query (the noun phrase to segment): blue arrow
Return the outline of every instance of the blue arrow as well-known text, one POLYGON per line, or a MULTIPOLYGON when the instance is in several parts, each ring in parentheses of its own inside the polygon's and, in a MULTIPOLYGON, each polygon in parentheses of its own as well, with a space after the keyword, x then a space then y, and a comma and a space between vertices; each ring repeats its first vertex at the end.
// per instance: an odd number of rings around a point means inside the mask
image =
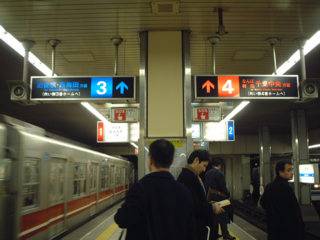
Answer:
POLYGON ((122 81, 116 86, 116 90, 118 90, 120 87, 120 94, 124 94, 124 89, 125 87, 128 91, 128 86, 122 81))

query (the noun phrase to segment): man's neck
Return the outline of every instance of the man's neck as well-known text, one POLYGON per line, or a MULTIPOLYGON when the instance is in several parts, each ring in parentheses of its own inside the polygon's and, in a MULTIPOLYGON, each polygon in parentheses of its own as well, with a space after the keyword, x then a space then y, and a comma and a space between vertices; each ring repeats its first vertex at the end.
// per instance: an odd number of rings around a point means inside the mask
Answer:
POLYGON ((161 172, 162 171, 169 172, 169 168, 160 168, 152 167, 151 172, 161 172))

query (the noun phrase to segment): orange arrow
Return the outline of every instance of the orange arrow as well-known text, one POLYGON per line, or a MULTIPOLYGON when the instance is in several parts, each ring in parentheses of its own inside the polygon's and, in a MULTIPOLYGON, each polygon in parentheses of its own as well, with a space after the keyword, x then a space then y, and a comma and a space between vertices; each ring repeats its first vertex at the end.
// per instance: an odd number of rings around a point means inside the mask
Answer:
POLYGON ((215 87, 213 83, 211 82, 209 81, 211 80, 207 80, 202 86, 202 89, 206 88, 206 92, 209 93, 211 92, 211 88, 214 89, 215 89, 215 87))

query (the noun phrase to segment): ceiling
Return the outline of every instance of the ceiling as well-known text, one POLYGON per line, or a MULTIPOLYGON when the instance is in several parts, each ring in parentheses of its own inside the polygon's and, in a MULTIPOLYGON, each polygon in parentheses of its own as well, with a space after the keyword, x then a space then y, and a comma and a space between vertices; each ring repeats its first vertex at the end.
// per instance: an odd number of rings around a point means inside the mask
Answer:
MULTIPOLYGON (((119 56, 118 75, 139 75, 139 32, 158 30, 191 30, 191 57, 192 75, 202 74, 212 74, 212 52, 208 37, 219 36, 221 41, 216 45, 216 74, 271 74, 273 70, 272 50, 265 38, 277 37, 281 40, 276 46, 277 64, 281 64, 298 49, 295 40, 302 37, 309 38, 320 28, 320 0, 220 0, 212 1, 204 0, 198 1, 183 0, 174 2, 177 10, 170 13, 161 13, 154 11, 155 2, 146 1, 116 0, 112 1, 94 0, 0 0, 0 25, 18 39, 29 39, 37 42, 31 51, 44 63, 51 67, 51 47, 46 40, 58 38, 61 42, 56 49, 56 73, 61 76, 82 76, 113 75, 114 68, 115 50, 110 39, 116 36, 123 38, 123 42, 119 47, 119 56), (223 23, 227 34, 217 34, 219 21, 217 8, 223 8, 223 23)), ((41 104, 33 106, 24 106, 10 102, 6 81, 22 79, 23 59, 1 42, 0 47, 0 113, 4 113, 43 127, 53 132, 96 147, 96 118, 79 104, 72 103, 64 104, 41 104)), ((236 134, 256 133, 259 125, 268 124, 272 133, 290 133, 290 110, 297 108, 306 108, 309 129, 320 128, 320 104, 318 99, 307 103, 279 102, 252 102, 236 118, 236 134)), ((320 51, 319 47, 307 56, 307 77, 320 78, 320 71, 318 65, 320 61, 320 51)), ((299 66, 295 66, 289 73, 299 74, 299 66)), ((30 66, 31 75, 43 75, 30 66)), ((156 1, 163 4, 171 1, 156 1)))

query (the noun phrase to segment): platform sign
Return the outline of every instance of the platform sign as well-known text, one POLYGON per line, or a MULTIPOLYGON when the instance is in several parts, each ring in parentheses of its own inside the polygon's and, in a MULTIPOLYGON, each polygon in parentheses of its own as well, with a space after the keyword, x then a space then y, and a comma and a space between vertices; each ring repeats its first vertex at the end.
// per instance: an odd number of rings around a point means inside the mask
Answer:
POLYGON ((137 122, 139 119, 139 113, 138 108, 111 108, 111 121, 114 122, 137 122))
POLYGON ((219 106, 212 106, 208 107, 194 107, 193 110, 193 121, 220 121, 221 119, 221 107, 219 106))
POLYGON ((77 77, 31 77, 31 100, 43 101, 62 100, 77 100, 81 101, 96 100, 135 100, 135 77, 98 77, 86 77, 81 76, 77 77))
POLYGON ((229 120, 227 124, 228 140, 230 141, 234 141, 235 139, 234 123, 234 121, 233 120, 229 120))
POLYGON ((299 94, 298 87, 299 89, 298 75, 230 75, 226 76, 222 75, 209 75, 207 76, 195 76, 195 99, 267 99, 299 99, 299 94))
POLYGON ((228 120, 230 121, 210 122, 204 122, 203 125, 203 140, 206 141, 231 141, 235 141, 235 135, 234 120, 228 120))
POLYGON ((115 123, 98 121, 97 124, 97 142, 104 143, 104 142, 113 143, 118 142, 116 143, 123 142, 129 142, 129 128, 128 123, 115 123))

